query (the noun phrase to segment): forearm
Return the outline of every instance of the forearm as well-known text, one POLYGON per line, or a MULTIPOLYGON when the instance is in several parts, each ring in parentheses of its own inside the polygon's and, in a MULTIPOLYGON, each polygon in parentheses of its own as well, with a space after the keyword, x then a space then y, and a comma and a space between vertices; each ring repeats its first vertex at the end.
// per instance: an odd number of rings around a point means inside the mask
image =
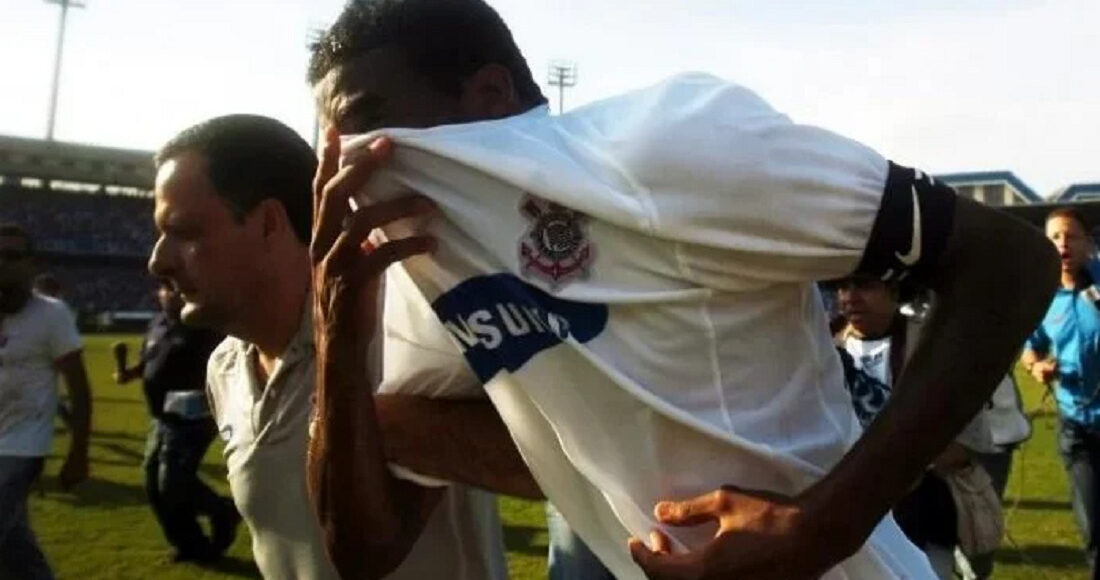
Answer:
POLYGON ((70 424, 72 435, 70 447, 70 452, 87 456, 89 443, 91 420, 91 405, 90 388, 84 376, 81 385, 69 385, 71 415, 70 424))
POLYGON ((370 386, 361 377, 367 376, 360 353, 365 350, 356 341, 344 341, 336 335, 329 340, 318 340, 317 376, 317 413, 308 459, 308 480, 312 501, 323 530, 330 556, 343 579, 382 578, 399 565, 418 536, 440 493, 392 478, 387 467, 370 386))
MULTIPOLYGON (((867 534, 990 397, 1028 333, 1034 329, 1048 305, 1057 280, 1057 264, 1049 244, 1036 233, 1009 219, 995 220, 980 241, 948 253, 935 292, 938 300, 909 360, 896 382, 889 402, 857 444, 829 474, 806 492, 812 506, 849 505, 842 514, 823 506, 820 511, 839 520, 833 523, 853 533, 849 544, 855 550, 867 534), (903 442, 904 452, 899 452, 899 442, 903 442)), ((959 212, 955 230, 976 227, 966 222, 969 213, 959 212)))
POLYGON ((542 493, 519 453, 506 427, 493 406, 487 400, 454 400, 402 395, 380 395, 376 399, 387 459, 422 475, 458 482, 503 494, 541 500, 542 493))

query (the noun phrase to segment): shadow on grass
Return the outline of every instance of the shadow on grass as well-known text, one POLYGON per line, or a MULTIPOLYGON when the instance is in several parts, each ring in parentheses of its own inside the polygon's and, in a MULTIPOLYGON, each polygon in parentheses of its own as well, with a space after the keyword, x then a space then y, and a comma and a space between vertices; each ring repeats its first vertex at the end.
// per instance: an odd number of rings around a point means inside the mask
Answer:
POLYGON ((1083 548, 1060 545, 1031 544, 1022 546, 1018 549, 1012 548, 1003 548, 996 553, 995 561, 999 563, 1018 564, 1064 570, 1076 570, 1085 571, 1087 567, 1083 548))
POLYGON ((93 476, 68 491, 61 490, 55 473, 44 473, 40 484, 42 488, 59 502, 78 507, 86 506, 95 507, 126 507, 147 504, 145 492, 141 485, 124 484, 109 480, 99 479, 93 476))
POLYGON ((132 399, 104 396, 95 396, 95 403, 100 404, 110 404, 133 405, 146 405, 145 401, 141 399, 132 399))
POLYGON ((537 537, 545 534, 546 530, 540 527, 517 525, 503 525, 503 532, 504 544, 508 552, 516 552, 531 556, 546 556, 548 548, 545 539, 537 537))
POLYGON ((110 439, 131 441, 142 442, 142 445, 147 440, 147 436, 143 434, 136 434, 132 432, 118 431, 102 431, 96 430, 91 433, 91 440, 97 440, 110 439))
MULTIPOLYGON (((1031 510, 1070 510, 1071 506, 1070 502, 1066 501, 1046 500, 1040 499, 1022 499, 1018 504, 1018 509, 1031 510)), ((1008 503, 1005 509, 1012 509, 1016 504, 1012 503, 1008 503)))
POLYGON ((201 565, 202 568, 239 578, 257 579, 261 579, 262 577, 254 561, 231 556, 226 556, 217 561, 201 565))

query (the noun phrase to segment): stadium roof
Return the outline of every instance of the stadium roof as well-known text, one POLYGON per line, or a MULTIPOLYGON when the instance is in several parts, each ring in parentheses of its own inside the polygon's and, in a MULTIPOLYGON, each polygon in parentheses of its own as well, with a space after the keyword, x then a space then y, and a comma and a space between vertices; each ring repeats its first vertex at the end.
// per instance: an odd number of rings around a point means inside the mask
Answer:
POLYGON ((154 182, 153 152, 147 151, 120 149, 0 135, 0 176, 64 181, 109 186, 122 186, 151 190, 154 182))
POLYGON ((1060 201, 1091 200, 1100 199, 1100 182, 1095 182, 1091 183, 1078 183, 1067 186, 1055 191, 1050 198, 1053 201, 1060 201))
POLYGON ((953 186, 992 183, 1002 183, 1006 182, 1023 195, 1031 203, 1039 203, 1046 201, 1031 188, 1010 171, 1004 170, 997 171, 986 171, 943 174, 935 177, 953 186))

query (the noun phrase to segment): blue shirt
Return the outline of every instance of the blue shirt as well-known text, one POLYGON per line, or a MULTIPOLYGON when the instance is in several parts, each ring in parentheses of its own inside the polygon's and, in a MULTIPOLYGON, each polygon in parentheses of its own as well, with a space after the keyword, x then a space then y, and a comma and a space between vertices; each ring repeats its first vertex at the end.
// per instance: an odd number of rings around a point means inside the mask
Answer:
MULTIPOLYGON (((1053 355, 1058 363, 1058 383, 1055 393, 1059 408, 1063 418, 1085 426, 1100 426, 1100 310, 1085 294, 1082 288, 1074 289, 1059 288, 1040 326, 1027 340, 1027 347, 1041 355, 1053 355)), ((1100 263, 1094 261, 1085 266, 1093 281, 1100 281, 1100 263)))

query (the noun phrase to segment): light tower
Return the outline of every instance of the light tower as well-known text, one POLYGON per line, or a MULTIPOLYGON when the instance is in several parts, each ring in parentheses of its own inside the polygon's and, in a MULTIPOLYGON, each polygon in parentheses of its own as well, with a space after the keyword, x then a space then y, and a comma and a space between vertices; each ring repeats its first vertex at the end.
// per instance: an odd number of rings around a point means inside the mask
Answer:
POLYGON ((555 60, 550 63, 548 71, 548 85, 558 87, 559 96, 558 111, 561 115, 564 105, 564 89, 576 86, 578 75, 576 62, 561 60, 555 60))
POLYGON ((54 134, 59 87, 60 75, 68 9, 71 7, 76 8, 81 8, 85 6, 83 0, 43 0, 47 3, 60 5, 60 20, 58 32, 54 67, 49 108, 49 112, 46 139, 52 141, 54 138, 54 134))

